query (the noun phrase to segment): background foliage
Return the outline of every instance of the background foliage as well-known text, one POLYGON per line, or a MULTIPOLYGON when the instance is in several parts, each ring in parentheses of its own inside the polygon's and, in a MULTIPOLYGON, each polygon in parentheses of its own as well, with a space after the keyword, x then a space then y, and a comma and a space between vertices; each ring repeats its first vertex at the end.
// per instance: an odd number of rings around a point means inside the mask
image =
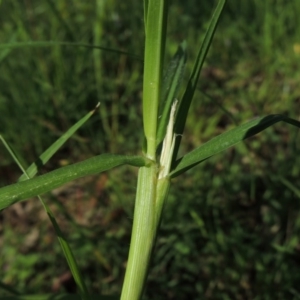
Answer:
MULTIPOLYGON (((279 124, 239 146, 213 157, 174 181, 166 208, 149 278, 146 299, 195 299, 202 295, 207 299, 300 299, 299 279, 300 245, 299 135, 296 129, 279 124)), ((136 154, 142 146, 141 123, 141 91, 143 62, 138 58, 80 46, 54 45, 41 47, 23 46, 18 48, 16 42, 39 41, 65 41, 83 44, 94 44, 125 51, 143 58, 143 14, 141 1, 94 1, 42 0, 3 1, 0 7, 0 87, 0 131, 28 165, 59 136, 101 100, 99 115, 92 118, 45 167, 44 172, 104 152, 136 154)), ((299 119, 300 90, 299 86, 300 72, 300 1, 266 0, 243 1, 229 0, 225 9, 204 68, 183 139, 182 154, 218 134, 257 116, 273 113, 282 113, 299 119)), ((84 274, 88 286, 93 293, 119 294, 126 265, 137 171, 126 166, 95 177, 82 179, 54 191, 47 198, 70 241, 84 274)), ((37 200, 16 204, 0 214, 1 282, 13 287, 21 293, 74 292, 74 285, 49 221, 37 200)), ((166 62, 172 56, 183 39, 187 39, 189 62, 193 61, 214 5, 213 1, 183 1, 172 0, 170 10, 166 62)), ((20 174, 3 147, 0 153, 0 186, 14 182, 20 174)), ((191 68, 188 63, 186 79, 191 68)), ((8 293, 2 288, 0 295, 8 293)))

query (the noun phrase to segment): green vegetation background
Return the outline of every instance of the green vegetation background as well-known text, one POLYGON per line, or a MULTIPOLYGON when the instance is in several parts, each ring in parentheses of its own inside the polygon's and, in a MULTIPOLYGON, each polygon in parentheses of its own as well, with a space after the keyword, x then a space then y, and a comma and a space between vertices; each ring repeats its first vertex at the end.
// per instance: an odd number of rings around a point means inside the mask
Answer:
MULTIPOLYGON (((146 291, 146 299, 300 299, 300 176, 299 134, 296 129, 278 124, 239 146, 213 157, 174 181, 165 211, 146 291)), ((143 58, 143 12, 142 1, 108 1, 28 0, 16 1, 2 0, 0 7, 0 131, 26 164, 30 163, 60 135, 100 101, 100 112, 88 122, 44 168, 43 172, 105 152, 137 154, 142 145, 141 96, 143 62, 138 58, 80 46, 55 45, 40 47, 24 46, 16 48, 16 42, 39 41, 57 41, 99 45, 128 52, 143 58)), ((202 74, 183 138, 182 154, 222 132, 257 116, 273 113, 282 113, 299 119, 300 96, 300 0, 229 0, 219 25, 202 74)), ((129 244, 136 179, 136 169, 120 168, 96 177, 82 179, 52 192, 47 199, 73 247, 89 288, 93 293, 118 294, 122 284, 129 244)), ((0 214, 0 264, 1 281, 23 294, 58 292, 75 292, 74 284, 50 224, 39 202, 33 199, 13 206, 0 214)), ((170 10, 166 62, 171 58, 180 42, 185 39, 188 45, 189 61, 185 75, 186 79, 216 1, 184 1, 172 0, 170 10)), ((0 186, 13 183, 20 173, 5 150, 0 145, 0 186)), ((0 288, 0 296, 8 293, 0 288)))

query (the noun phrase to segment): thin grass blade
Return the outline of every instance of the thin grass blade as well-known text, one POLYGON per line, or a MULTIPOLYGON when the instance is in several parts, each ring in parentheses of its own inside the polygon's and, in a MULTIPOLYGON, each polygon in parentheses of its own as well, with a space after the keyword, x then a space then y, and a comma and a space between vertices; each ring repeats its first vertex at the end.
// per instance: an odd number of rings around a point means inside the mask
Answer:
POLYGON ((65 20, 67 18, 64 18, 56 7, 52 0, 46 0, 46 2, 59 22, 61 26, 60 27, 65 30, 65 31, 67 34, 67 39, 73 41, 75 41, 76 40, 75 35, 73 31, 65 20))
MULTIPOLYGON (((0 63, 10 54, 11 50, 12 49, 7 48, 3 49, 0 53, 0 63)), ((10 39, 10 43, 11 43, 15 42, 17 35, 15 32, 11 37, 10 39)), ((1 1, 0 3, 1 5, 1 1)))
POLYGON ((283 184, 289 189, 300 199, 300 189, 297 187, 292 183, 290 181, 283 177, 279 176, 278 178, 281 183, 283 184))
POLYGON ((148 8, 148 4, 149 0, 144 0, 144 23, 145 31, 146 33, 147 24, 147 20, 148 8))
MULTIPOLYGON (((59 148, 63 146, 63 144, 81 127, 82 127, 85 122, 93 115, 100 105, 100 103, 98 103, 94 110, 91 111, 76 123, 66 132, 56 141, 43 153, 40 156, 36 161, 27 168, 26 172, 30 178, 34 177, 37 173, 40 168, 47 163, 52 156, 57 152, 59 148)), ((19 181, 28 180, 27 176, 24 174, 17 180, 19 181)))
POLYGON ((45 208, 47 212, 49 218, 53 226, 62 249, 75 282, 81 295, 82 299, 91 299, 79 268, 72 250, 70 246, 62 232, 55 218, 50 209, 46 204, 47 203, 43 202, 45 208))
POLYGON ((181 140, 181 136, 184 130, 186 120, 193 96, 194 96, 195 91, 200 74, 201 70, 210 46, 218 23, 220 16, 225 4, 226 0, 219 0, 218 4, 211 19, 210 24, 208 28, 203 42, 197 56, 192 73, 186 88, 185 92, 181 101, 180 101, 178 110, 176 118, 175 129, 175 133, 178 134, 176 141, 174 152, 174 160, 176 158, 181 140))
POLYGON ((287 117, 285 117, 284 121, 287 123, 299 128, 300 128, 300 122, 294 119, 287 117))
MULTIPOLYGON (((87 288, 85 284, 81 273, 74 256, 72 251, 59 226, 52 212, 48 206, 39 195, 37 195, 43 206, 53 226, 62 249, 72 274, 75 282, 83 299, 88 300, 90 299, 87 288)), ((13 150, 5 140, 1 137, 3 141, 5 146, 15 161, 22 171, 26 179, 30 179, 29 175, 26 171, 17 157, 13 150)))
POLYGON ((162 141, 166 133, 167 124, 168 124, 171 107, 174 100, 182 79, 186 62, 187 57, 186 48, 186 42, 183 42, 178 48, 178 49, 170 63, 166 71, 163 82, 161 102, 159 110, 159 114, 160 116, 157 134, 157 147, 162 141))
POLYGON ((212 139, 184 156, 176 161, 173 170, 170 174, 171 177, 175 177, 184 172, 203 161, 211 156, 216 154, 262 131, 272 125, 280 121, 284 121, 288 120, 287 123, 292 124, 291 123, 295 126, 300 127, 300 122, 286 117, 282 115, 271 115, 259 118, 237 127, 222 134, 212 139))
POLYGON ((149 162, 146 158, 139 156, 116 155, 112 154, 103 154, 78 163, 73 164, 69 166, 63 167, 43 175, 7 186, 0 189, 0 210, 4 209, 9 206, 19 201, 24 200, 37 195, 40 195, 78 178, 103 172, 118 166, 126 164, 139 167, 144 166, 149 162))
MULTIPOLYGON (((59 294, 52 294, 32 295, 28 295, 8 296, 1 296, 1 300, 82 300, 82 299, 81 295, 75 294, 70 294, 63 293, 59 294)), ((96 294, 92 294, 90 299, 105 300, 117 300, 121 297, 117 296, 109 296, 96 294)))
POLYGON ((236 119, 233 114, 222 105, 219 103, 212 97, 208 94, 201 90, 199 90, 202 95, 209 99, 211 103, 217 106, 233 123, 234 123, 237 127, 238 123, 236 119))
MULTIPOLYGON (((7 293, 9 293, 16 296, 21 295, 21 293, 8 285, 0 281, 0 289, 6 292, 7 293)), ((13 297, 15 296, 10 296, 13 297)))
POLYGON ((115 53, 121 55, 125 55, 129 57, 131 57, 137 60, 143 61, 143 58, 139 55, 116 49, 101 46, 97 45, 82 43, 72 42, 50 41, 28 41, 26 42, 21 42, 1 43, 0 45, 0 49, 12 48, 33 47, 40 47, 59 46, 63 46, 82 47, 96 49, 106 51, 111 53, 115 53))

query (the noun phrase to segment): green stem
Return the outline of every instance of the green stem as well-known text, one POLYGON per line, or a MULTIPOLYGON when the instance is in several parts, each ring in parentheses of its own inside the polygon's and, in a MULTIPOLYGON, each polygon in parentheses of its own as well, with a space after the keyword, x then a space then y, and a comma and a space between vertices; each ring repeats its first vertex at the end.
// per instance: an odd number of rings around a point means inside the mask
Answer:
MULTIPOLYGON (((139 171, 137 191, 135 206, 132 234, 128 262, 121 296, 121 300, 139 300, 142 296, 149 266, 151 255, 155 241, 157 228, 159 221, 163 204, 159 205, 157 210, 156 203, 157 196, 156 192, 162 189, 157 187, 159 171, 158 173, 159 166, 156 162, 156 143, 158 112, 158 108, 160 97, 161 79, 163 64, 164 50, 166 38, 167 4, 168 0, 145 0, 145 27, 146 31, 145 52, 144 77, 143 88, 143 115, 144 131, 147 143, 146 150, 146 156, 153 161, 152 165, 143 167, 139 171), (156 216, 158 211, 158 217, 156 216)), ((161 203, 163 197, 158 197, 161 203)))
POLYGON ((143 291, 152 250, 155 239, 155 204, 156 192, 157 174, 156 165, 154 163, 149 167, 142 167, 139 172, 136 199, 135 205, 134 218, 129 256, 121 297, 121 300, 137 300, 141 298, 143 291))
POLYGON ((143 88, 143 112, 144 130, 147 143, 147 157, 155 161, 156 147, 157 121, 158 117, 158 108, 160 96, 162 69, 165 43, 167 14, 167 0, 152 0, 144 2, 148 11, 144 12, 147 13, 145 52, 144 77, 143 88))

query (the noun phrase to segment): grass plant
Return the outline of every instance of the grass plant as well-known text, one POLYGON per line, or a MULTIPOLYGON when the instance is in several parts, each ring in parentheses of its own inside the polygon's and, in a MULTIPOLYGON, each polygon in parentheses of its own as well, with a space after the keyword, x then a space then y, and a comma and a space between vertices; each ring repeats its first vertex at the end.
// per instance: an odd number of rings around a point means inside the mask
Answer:
MULTIPOLYGON (((187 46, 185 42, 181 44, 168 66, 164 68, 164 58, 167 54, 167 29, 169 9, 168 1, 144 0, 145 45, 143 85, 143 132, 139 133, 144 137, 141 155, 109 154, 102 154, 80 162, 34 177, 40 169, 58 149, 91 115, 89 114, 73 127, 36 160, 34 164, 25 171, 19 182, 0 188, 0 210, 6 209, 11 205, 29 198, 43 194, 72 180, 85 176, 103 172, 122 165, 131 165, 139 168, 134 209, 132 231, 129 254, 121 295, 121 299, 141 299, 144 292, 156 239, 162 247, 157 254, 167 261, 168 251, 157 237, 162 218, 169 211, 165 208, 172 180, 186 172, 193 172, 193 168, 204 163, 214 155, 244 141, 278 122, 284 122, 299 128, 299 121, 281 114, 262 116, 220 134, 200 120, 200 124, 208 131, 207 136, 215 135, 192 150, 184 145, 184 129, 189 120, 189 110, 193 110, 192 100, 198 92, 198 80, 225 4, 225 0, 219 0, 212 17, 206 25, 206 29, 201 46, 196 46, 196 53, 193 67, 182 96, 179 95, 180 86, 183 86, 187 46)), ((202 237, 208 240, 207 251, 215 251, 210 241, 214 240, 224 253, 228 253, 229 245, 224 242, 226 234, 221 225, 216 225, 221 219, 222 200, 220 200, 221 207, 213 206, 211 213, 212 219, 200 215, 198 211, 190 209, 189 213, 202 237), (214 234, 210 237, 208 226, 215 227, 214 234)), ((108 149, 114 152, 118 147, 118 142, 113 141, 120 129, 118 116, 120 112, 116 102, 103 101, 104 109, 99 108, 103 122, 103 131, 110 142, 108 149)), ((85 285, 85 276, 80 276, 74 256, 71 251, 72 247, 63 237, 63 250, 82 298, 87 299, 100 296, 92 296, 85 285)), ((62 93, 52 100, 57 113, 54 115, 67 127, 66 115, 59 110, 61 99, 72 97, 72 91, 62 92, 66 74, 63 68, 52 74, 54 86, 62 93)), ((67 39, 73 41, 75 36, 74 32, 63 19, 53 2, 47 1, 51 10, 56 17, 59 25, 64 27, 67 39)), ((39 89, 32 88, 32 106, 38 105, 39 95, 42 90, 47 91, 47 73, 40 70, 45 77, 37 80, 39 89)), ((92 57, 96 67, 94 74, 97 86, 105 79, 99 68, 105 65, 105 60, 94 51, 92 57)), ((99 6, 99 22, 94 24, 95 37, 98 42, 105 38, 101 26, 105 25, 105 16, 101 14, 105 8, 99 6)), ((180 242, 171 236, 170 240, 181 253, 188 253, 193 247, 188 241, 180 242)), ((51 53, 57 64, 63 61, 59 43, 55 43, 51 53)), ((62 240, 62 234, 52 212, 45 206, 58 238, 62 240)), ((234 251, 241 267, 246 264, 241 243, 234 251)), ((279 176, 272 179, 281 181, 291 192, 298 193, 298 189, 286 179, 279 176)), ((2 55, 8 55, 11 48, 17 45, 12 37, 12 42, 3 46, 6 52, 2 55)), ((236 222, 232 230, 235 236, 243 235, 236 222)), ((216 190, 223 184, 215 177, 211 184, 216 190)), ((239 176, 239 166, 233 165, 230 175, 239 176)), ((213 201, 216 193, 212 190, 206 195, 207 201, 213 201)), ((105 85, 96 89, 96 94, 100 97, 104 90, 105 85)), ((265 29, 266 35, 270 33, 269 28, 271 20, 267 19, 265 29)), ((211 290, 208 286, 206 293, 201 286, 197 292, 202 295, 206 294, 211 290)), ((290 246, 286 245, 282 248, 277 246, 278 251, 284 252, 290 246)), ((269 51, 271 45, 266 38, 265 51, 269 51)), ((212 102, 217 95, 205 97, 212 102)), ((256 188, 252 188, 251 197, 255 197, 256 188)), ((230 112, 221 105, 218 105, 230 116, 230 112)), ((253 187, 257 184, 250 174, 249 179, 253 181, 253 187)), ((268 214, 265 214, 265 222, 270 222, 268 214)), ((21 98, 16 89, 14 93, 16 98, 21 98)), ((182 286, 183 296, 189 293, 182 286)), ((244 152, 246 147, 240 147, 237 151, 244 152)), ((132 83, 137 79, 132 71, 132 83)), ((27 40, 28 32, 21 32, 27 40)), ((258 261, 257 268, 265 268, 258 261)), ((236 188, 233 184, 231 188, 233 193, 236 188)), ((42 46, 40 42, 31 45, 42 46)), ((3 139, 9 151, 9 144, 3 139)), ((188 234, 194 231, 186 228, 188 234)), ((35 84, 29 81, 24 84, 35 84)), ((86 53, 82 52, 83 56, 87 57, 86 53)), ((270 197, 267 192, 264 197, 270 197)), ((80 93, 83 86, 78 88, 80 93)), ((240 119, 234 121, 239 124, 240 119)), ((229 220, 231 214, 227 214, 229 220)), ((239 275, 233 274, 233 278, 239 275)), ((171 260, 177 259, 172 256, 171 260)), ((190 272, 195 273, 191 268, 190 272)), ((277 263, 281 263, 280 258, 277 263)), ((226 167, 231 168, 230 164, 226 167)))

